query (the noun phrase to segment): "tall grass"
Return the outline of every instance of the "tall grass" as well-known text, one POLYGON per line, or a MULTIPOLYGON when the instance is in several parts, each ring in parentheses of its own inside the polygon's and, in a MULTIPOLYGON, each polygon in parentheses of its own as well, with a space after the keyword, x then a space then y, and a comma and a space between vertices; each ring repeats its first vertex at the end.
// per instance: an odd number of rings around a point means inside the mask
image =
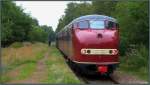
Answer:
POLYGON ((0 81, 3 82, 4 82, 14 79, 12 80, 18 79, 16 80, 21 79, 23 79, 27 77, 33 72, 34 72, 36 64, 37 61, 44 57, 46 50, 47 52, 48 46, 46 44, 40 43, 30 44, 23 46, 23 45, 21 42, 22 46, 20 45, 15 45, 18 43, 15 43, 13 44, 9 47, 5 48, 2 49, 2 69, 3 73, 2 77, 0 81), (10 71, 15 71, 19 72, 14 76, 8 74, 10 73, 14 74, 10 71), (21 47, 18 47, 19 46, 21 47), (21 69, 18 69, 19 68, 21 69), (12 78, 13 77, 15 78, 12 78))
POLYGON ((10 67, 14 66, 13 67, 18 65, 30 62, 35 62, 40 59, 44 56, 44 51, 45 53, 47 49, 47 45, 40 43, 35 43, 37 44, 32 44, 28 46, 25 46, 18 48, 11 47, 5 48, 2 49, 2 65, 5 67, 10 67))

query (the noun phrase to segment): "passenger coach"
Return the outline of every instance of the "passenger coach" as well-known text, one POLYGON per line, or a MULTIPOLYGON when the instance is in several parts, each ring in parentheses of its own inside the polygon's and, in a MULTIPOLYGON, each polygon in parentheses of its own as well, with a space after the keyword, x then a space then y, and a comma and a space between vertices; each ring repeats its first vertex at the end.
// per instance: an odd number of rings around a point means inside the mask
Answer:
POLYGON ((109 74, 113 72, 113 71, 119 63, 119 53, 118 49, 119 45, 119 27, 117 22, 114 18, 102 15, 87 15, 75 19, 70 23, 64 27, 61 31, 57 33, 56 40, 56 45, 57 47, 66 57, 73 65, 73 66, 81 72, 89 74, 99 73, 104 74, 109 74))

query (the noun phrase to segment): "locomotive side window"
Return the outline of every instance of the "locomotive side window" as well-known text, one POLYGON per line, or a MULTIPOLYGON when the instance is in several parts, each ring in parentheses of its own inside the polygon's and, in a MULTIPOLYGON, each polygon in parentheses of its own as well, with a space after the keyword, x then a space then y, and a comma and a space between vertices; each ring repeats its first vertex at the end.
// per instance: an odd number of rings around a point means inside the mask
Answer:
POLYGON ((104 29, 105 28, 105 24, 104 21, 99 21, 91 20, 90 22, 89 20, 90 26, 90 28, 93 29, 104 29))
POLYGON ((87 29, 88 27, 88 21, 80 21, 78 24, 78 28, 83 29, 87 29))
POLYGON ((119 28, 119 24, 111 21, 108 21, 107 24, 106 24, 108 29, 112 29, 119 28))
POLYGON ((109 21, 108 24, 108 29, 110 29, 114 28, 114 22, 109 21))

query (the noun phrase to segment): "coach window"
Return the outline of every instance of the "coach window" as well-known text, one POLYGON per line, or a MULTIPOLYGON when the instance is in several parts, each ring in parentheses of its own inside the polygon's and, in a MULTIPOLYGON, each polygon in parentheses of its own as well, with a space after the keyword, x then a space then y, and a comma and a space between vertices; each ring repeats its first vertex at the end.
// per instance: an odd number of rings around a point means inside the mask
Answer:
POLYGON ((78 28, 83 29, 87 29, 88 27, 88 21, 80 21, 78 24, 78 28))

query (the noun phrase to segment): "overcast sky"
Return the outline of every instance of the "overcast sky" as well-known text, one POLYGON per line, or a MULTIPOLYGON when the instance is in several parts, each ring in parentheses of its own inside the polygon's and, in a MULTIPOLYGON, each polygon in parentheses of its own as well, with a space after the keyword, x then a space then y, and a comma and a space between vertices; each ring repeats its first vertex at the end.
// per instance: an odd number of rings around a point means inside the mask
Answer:
MULTIPOLYGON (((21 6, 24 10, 25 13, 30 13, 31 16, 37 19, 40 25, 45 25, 52 26, 54 31, 57 27, 58 21, 60 17, 64 14, 65 8, 66 8, 68 3, 72 1, 69 1, 15 1, 16 5, 21 6)), ((78 0, 77 3, 80 3, 78 0)), ((73 2, 77 2, 75 1, 73 1, 73 2)))

